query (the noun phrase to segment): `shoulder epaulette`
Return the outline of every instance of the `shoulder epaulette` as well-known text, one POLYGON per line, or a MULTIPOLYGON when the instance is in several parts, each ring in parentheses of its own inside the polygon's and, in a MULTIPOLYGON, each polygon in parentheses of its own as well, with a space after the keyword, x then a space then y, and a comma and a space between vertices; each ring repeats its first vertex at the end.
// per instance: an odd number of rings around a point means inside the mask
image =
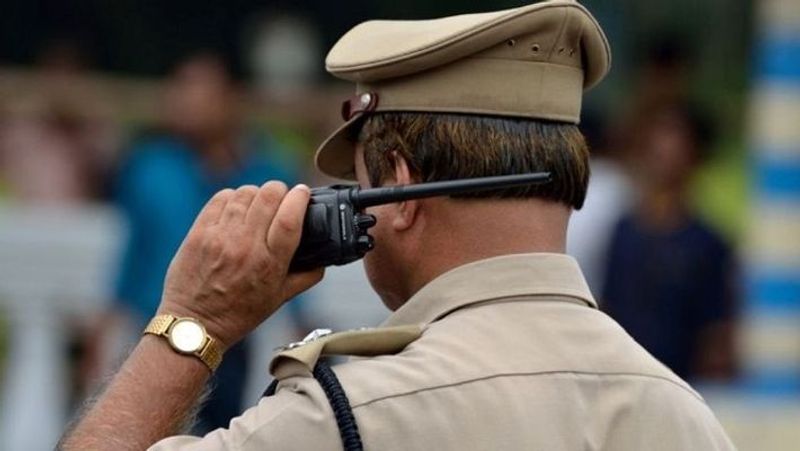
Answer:
POLYGON ((419 338, 422 333, 422 327, 417 325, 392 327, 361 329, 333 333, 329 330, 325 329, 316 330, 300 342, 292 343, 281 348, 279 353, 275 355, 270 364, 270 373, 278 380, 293 376, 311 376, 317 362, 322 355, 341 355, 366 357, 399 353, 409 344, 419 338))

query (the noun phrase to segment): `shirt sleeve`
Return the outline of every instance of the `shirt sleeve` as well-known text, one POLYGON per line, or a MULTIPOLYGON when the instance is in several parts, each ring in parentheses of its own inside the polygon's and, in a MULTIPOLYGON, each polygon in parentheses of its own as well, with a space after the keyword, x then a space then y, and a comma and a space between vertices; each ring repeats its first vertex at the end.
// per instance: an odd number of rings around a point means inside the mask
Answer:
POLYGON ((215 430, 203 437, 177 436, 164 439, 151 447, 149 451, 189 451, 222 450, 248 451, 281 450, 291 451, 320 450, 342 450, 342 444, 335 418, 326 396, 315 379, 308 377, 293 377, 281 382, 274 396, 262 398, 258 404, 231 421, 229 428, 215 430))

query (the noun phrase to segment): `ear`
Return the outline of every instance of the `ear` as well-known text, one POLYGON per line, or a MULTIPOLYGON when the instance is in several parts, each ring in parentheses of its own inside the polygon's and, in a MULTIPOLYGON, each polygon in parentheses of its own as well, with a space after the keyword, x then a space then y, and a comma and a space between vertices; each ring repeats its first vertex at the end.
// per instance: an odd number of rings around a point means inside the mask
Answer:
MULTIPOLYGON (((418 217, 419 201, 407 201, 396 203, 396 211, 392 223, 392 227, 397 231, 401 231, 406 230, 413 226, 418 217)), ((410 169, 406 160, 395 151, 392 155, 394 162, 394 180, 397 185, 406 185, 415 183, 412 177, 410 169)))

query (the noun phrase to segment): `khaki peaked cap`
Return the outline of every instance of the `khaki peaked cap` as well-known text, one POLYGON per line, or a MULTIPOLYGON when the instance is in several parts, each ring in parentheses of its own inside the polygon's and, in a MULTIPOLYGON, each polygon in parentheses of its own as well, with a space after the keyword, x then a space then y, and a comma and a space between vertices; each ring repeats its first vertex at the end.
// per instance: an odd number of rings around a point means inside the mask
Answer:
POLYGON ((418 21, 367 21, 353 28, 338 41, 326 57, 326 68, 332 75, 356 83, 356 95, 343 104, 342 113, 346 122, 321 145, 316 156, 317 167, 326 174, 340 178, 353 178, 353 144, 350 139, 350 129, 368 113, 405 111, 473 114, 542 119, 578 124, 583 91, 596 85, 609 70, 611 58, 608 42, 597 21, 583 6, 572 0, 553 0, 502 11, 418 21))

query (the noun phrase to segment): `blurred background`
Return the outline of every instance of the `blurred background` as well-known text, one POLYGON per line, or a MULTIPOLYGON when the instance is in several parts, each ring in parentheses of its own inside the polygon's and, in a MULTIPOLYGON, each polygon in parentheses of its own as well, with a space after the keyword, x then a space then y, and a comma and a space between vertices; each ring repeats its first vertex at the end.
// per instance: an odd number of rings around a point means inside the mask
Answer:
MULTIPOLYGON (((296 1, 190 1, 2 0, 0 19, 0 449, 50 449, 74 411, 113 372, 157 306, 164 272, 195 214, 215 190, 274 179, 315 185, 329 183, 312 169, 314 147, 339 123, 339 106, 352 89, 324 74, 323 56, 339 36, 355 24, 371 18, 418 19, 520 6, 530 2, 516 0, 296 1)), ((795 449, 800 440, 800 195, 800 4, 795 0, 615 0, 585 0, 611 40, 615 63, 607 80, 587 95, 581 124, 593 150, 593 175, 586 207, 572 218, 568 251, 578 258, 601 305, 653 354, 701 390, 741 450, 795 449)), ((323 283, 288 304, 244 343, 229 353, 196 433, 226 424, 231 415, 254 403, 269 380, 266 367, 273 349, 318 327, 338 329, 378 325, 387 314, 356 264, 329 270, 323 283)))

